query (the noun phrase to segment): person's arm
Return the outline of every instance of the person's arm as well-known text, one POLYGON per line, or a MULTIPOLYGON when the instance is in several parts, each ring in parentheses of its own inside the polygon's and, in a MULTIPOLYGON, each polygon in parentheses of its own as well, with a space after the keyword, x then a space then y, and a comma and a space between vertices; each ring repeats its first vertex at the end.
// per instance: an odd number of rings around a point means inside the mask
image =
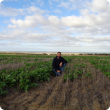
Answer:
POLYGON ((67 60, 65 60, 62 56, 62 61, 63 65, 64 63, 68 63, 67 60))
POLYGON ((57 71, 57 69, 55 65, 55 59, 54 57, 52 64, 53 69, 56 71, 57 71))

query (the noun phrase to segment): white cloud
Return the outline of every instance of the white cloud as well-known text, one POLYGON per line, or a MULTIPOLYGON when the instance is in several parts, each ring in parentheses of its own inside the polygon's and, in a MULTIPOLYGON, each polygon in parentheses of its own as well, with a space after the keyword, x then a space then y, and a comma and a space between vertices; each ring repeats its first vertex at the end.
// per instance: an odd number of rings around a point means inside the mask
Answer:
POLYGON ((51 23, 53 25, 59 26, 58 25, 60 24, 60 20, 55 16, 51 15, 53 16, 49 16, 48 19, 50 24, 51 23))
MULTIPOLYGON (((61 48, 65 48, 64 50, 69 47, 70 48, 66 50, 68 51, 73 49, 71 48, 73 48, 77 50, 82 49, 84 51, 83 49, 90 50, 96 51, 94 49, 98 50, 97 52, 101 51, 99 50, 109 51, 110 47, 110 36, 103 36, 101 37, 93 36, 90 34, 85 33, 80 35, 72 35, 75 31, 76 33, 76 29, 72 27, 67 29, 63 27, 58 27, 47 25, 42 25, 41 27, 40 25, 41 31, 42 32, 40 32, 36 30, 35 31, 30 28, 27 30, 23 29, 15 29, 11 30, 8 32, 0 33, 0 40, 1 42, 7 40, 8 42, 4 44, 2 43, 0 43, 0 45, 5 46, 5 45, 9 46, 13 46, 13 45, 18 47, 18 46, 22 45, 22 44, 27 46, 28 43, 28 45, 32 44, 34 45, 33 47, 39 46, 40 47, 42 46, 46 48, 55 48, 59 47, 61 48)), ((52 17, 55 19, 58 19, 56 18, 52 17)))
POLYGON ((62 13, 61 10, 57 10, 59 9, 53 11, 56 13, 60 13, 58 14, 62 13))
POLYGON ((91 5, 90 9, 94 12, 106 12, 106 10, 110 9, 110 4, 108 4, 107 0, 93 0, 91 4, 91 5))
MULTIPOLYGON (((10 20, 12 24, 9 24, 8 27, 13 28, 17 27, 15 26, 21 27, 25 27, 23 28, 30 27, 39 27, 40 25, 45 26, 50 26, 54 27, 55 26, 60 27, 58 26, 63 27, 61 26, 67 27, 71 27, 75 28, 74 31, 78 33, 90 33, 94 35, 99 35, 110 34, 109 28, 110 26, 110 15, 108 14, 109 10, 105 10, 107 11, 105 13, 91 14, 91 11, 88 9, 83 9, 79 12, 81 12, 81 15, 79 16, 74 16, 76 15, 71 16, 67 16, 59 18, 57 16, 49 15, 47 17, 45 16, 41 13, 37 14, 39 13, 34 13, 33 15, 27 16, 26 16, 24 20, 20 19, 17 20, 13 19, 10 20)), ((37 10, 36 9, 35 7, 30 9, 33 11, 37 10)))
POLYGON ((5 43, 8 45, 21 45, 19 43, 9 42, 5 43))
POLYGON ((0 0, 0 2, 9 1, 19 1, 17 0, 0 0))
MULTIPOLYGON (((33 5, 37 5, 42 6, 44 5, 44 1, 42 0, 35 0, 31 1, 32 6, 33 5)), ((27 1, 28 1, 29 0, 27 0, 27 1)))
POLYGON ((73 27, 71 26, 76 27, 80 27, 85 25, 85 22, 83 18, 81 17, 83 16, 78 17, 74 16, 69 16, 67 17, 63 17, 61 18, 62 24, 66 25, 64 26, 73 27))
POLYGON ((2 2, 5 0, 0 0, 0 5, 1 3, 2 2))
POLYGON ((36 13, 38 13, 43 14, 44 12, 44 11, 34 6, 30 6, 32 7, 21 9, 17 9, 9 7, 8 8, 4 7, 0 7, 0 15, 7 16, 12 16, 25 15, 36 13))
MULTIPOLYGON (((89 47, 94 48, 96 47, 102 49, 102 47, 108 50, 110 49, 110 29, 109 31, 110 23, 110 14, 109 16, 110 10, 110 3, 105 0, 100 1, 98 0, 94 0, 91 2, 84 2, 88 4, 88 6, 82 9, 80 9, 80 14, 79 16, 73 15, 67 16, 63 16, 59 17, 54 15, 47 15, 46 11, 40 9, 34 6, 31 6, 28 10, 27 8, 14 10, 12 9, 8 10, 8 8, 3 12, 7 12, 3 15, 8 15, 8 12, 12 12, 13 16, 22 15, 27 15, 23 18, 18 18, 20 19, 15 18, 11 18, 10 21, 11 22, 8 26, 8 30, 9 28, 13 28, 13 30, 9 32, 0 33, 0 40, 3 41, 7 40, 9 41, 8 45, 14 45, 19 44, 17 41, 19 41, 24 44, 29 43, 35 43, 47 47, 51 46, 54 47, 58 47, 58 46, 62 47, 62 43, 64 47, 82 47, 87 47, 89 50, 89 47), (11 42, 12 39, 16 41, 15 44, 12 43, 14 42, 11 42), (30 29, 30 31, 26 30, 30 29), (100 3, 100 4, 97 3, 101 2, 100 3)), ((63 7, 68 9, 72 9, 73 3, 78 3, 82 1, 82 0, 77 1, 75 0, 69 0, 69 2, 64 2, 56 1, 59 2, 59 7, 63 7)), ((54 10, 54 12, 59 13, 61 13, 61 11, 57 9, 58 10, 54 10)))
POLYGON ((16 25, 9 25, 6 27, 11 28, 16 28, 16 25))
POLYGON ((41 25, 46 25, 59 26, 60 20, 55 16, 50 16, 47 18, 44 17, 40 14, 35 13, 35 14, 31 16, 27 16, 26 15, 25 20, 18 19, 18 20, 13 19, 9 20, 11 21, 12 24, 13 22, 13 25, 9 24, 11 25, 8 25, 9 28, 18 26, 19 27, 25 27, 23 28, 30 27, 35 27, 41 25))
POLYGON ((61 2, 60 6, 59 4, 58 7, 69 8, 70 7, 70 3, 68 2, 61 2))
POLYGON ((8 31, 10 32, 6 31, 5 31, 1 33, 0 34, 0 41, 9 40, 14 40, 21 39, 24 34, 25 36, 26 32, 24 30, 16 29, 12 30, 8 31))
POLYGON ((34 12, 35 12, 43 14, 44 12, 44 10, 42 10, 34 6, 32 6, 30 7, 26 9, 24 9, 31 13, 34 12))
POLYGON ((68 1, 61 0, 59 3, 58 7, 69 9, 67 10, 69 11, 77 9, 79 10, 84 8, 87 7, 88 3, 90 3, 89 0, 66 0, 68 1))

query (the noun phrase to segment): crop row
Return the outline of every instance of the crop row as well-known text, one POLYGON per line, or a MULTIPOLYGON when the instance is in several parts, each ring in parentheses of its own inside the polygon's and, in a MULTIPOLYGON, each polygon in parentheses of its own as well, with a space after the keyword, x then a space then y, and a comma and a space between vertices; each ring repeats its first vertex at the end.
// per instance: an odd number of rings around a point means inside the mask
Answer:
POLYGON ((50 56, 40 55, 0 55, 0 64, 9 64, 21 62, 30 61, 31 60, 32 61, 36 61, 36 59, 40 59, 49 58, 54 58, 54 56, 50 56))
POLYGON ((52 70, 51 72, 52 68, 51 63, 53 62, 49 61, 51 62, 47 61, 49 62, 45 61, 45 62, 40 61, 39 63, 25 63, 25 66, 17 69, 18 70, 7 70, 5 69, 0 72, 0 95, 8 93, 7 92, 8 88, 15 86, 19 86, 19 88, 25 90, 25 92, 30 88, 35 86, 39 86, 37 85, 39 84, 33 83, 37 81, 37 82, 41 81, 41 82, 45 81, 49 81, 49 78, 50 74, 53 74, 52 70))
POLYGON ((83 63, 75 62, 74 65, 67 67, 65 67, 65 74, 63 79, 65 83, 68 78, 70 81, 73 81, 75 78, 80 79, 83 77, 81 76, 88 77, 92 77, 91 73, 89 72, 87 72, 87 64, 83 63))
POLYGON ((109 77, 110 79, 110 63, 108 59, 102 59, 104 60, 99 59, 101 60, 91 59, 93 60, 89 60, 90 63, 94 65, 94 67, 101 70, 104 74, 105 75, 109 77))
MULTIPOLYGON (((32 59, 34 60, 32 61, 36 61, 40 58, 53 58, 56 56, 31 56, 10 56, 0 55, 0 59, 1 58, 3 59, 1 61, 5 60, 9 60, 14 62, 16 58, 17 59, 24 61, 24 66, 15 70, 12 69, 8 70, 5 68, 0 71, 0 95, 6 94, 8 93, 8 89, 12 87, 17 87, 17 89, 21 89, 25 91, 26 93, 30 88, 35 87, 37 87, 39 84, 39 82, 49 81, 50 79, 50 75, 55 75, 52 71, 52 60, 50 61, 41 61, 32 63, 28 63, 29 60, 32 59)), ((64 83, 67 79, 71 79, 69 80, 73 81, 75 77, 79 79, 83 77, 83 76, 88 77, 92 77, 91 72, 88 72, 87 69, 88 67, 86 63, 84 62, 89 62, 94 65, 94 66, 102 71, 106 75, 109 77, 110 77, 110 67, 109 65, 110 57, 104 57, 92 56, 85 57, 87 56, 64 56, 62 57, 68 61, 66 62, 73 64, 69 66, 66 66, 64 71, 65 71, 64 79, 64 83)))
MULTIPOLYGON (((18 87, 18 89, 21 89, 25 91, 26 93, 30 88, 35 87, 36 87, 40 84, 37 83, 41 82, 48 81, 50 80, 49 76, 51 75, 55 75, 55 74, 52 70, 52 60, 50 61, 43 61, 45 62, 41 61, 32 63, 27 63, 27 61, 25 61, 24 66, 20 68, 19 68, 16 70, 11 70, 13 69, 8 70, 5 68, 1 71, 0 72, 0 95, 6 94, 8 93, 8 89, 12 87, 18 87)), ((65 57, 65 58, 68 62, 71 61, 72 57, 65 57)), ((39 59, 35 58, 36 61, 39 59)))

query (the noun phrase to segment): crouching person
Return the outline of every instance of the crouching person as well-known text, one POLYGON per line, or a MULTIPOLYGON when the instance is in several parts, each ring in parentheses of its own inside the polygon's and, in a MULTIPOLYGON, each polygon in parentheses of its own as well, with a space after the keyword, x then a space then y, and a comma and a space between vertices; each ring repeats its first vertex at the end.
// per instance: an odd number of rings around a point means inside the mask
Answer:
POLYGON ((52 63, 53 71, 57 76, 61 75, 61 74, 64 70, 65 67, 68 62, 62 57, 61 56, 61 52, 57 52, 57 56, 54 58, 52 63))

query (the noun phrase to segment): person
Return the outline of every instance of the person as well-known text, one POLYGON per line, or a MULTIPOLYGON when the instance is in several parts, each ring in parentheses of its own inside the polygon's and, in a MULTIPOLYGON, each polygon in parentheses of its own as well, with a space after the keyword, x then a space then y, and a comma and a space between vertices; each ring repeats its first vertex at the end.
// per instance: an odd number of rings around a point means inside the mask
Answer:
POLYGON ((58 76, 61 75, 61 74, 63 71, 65 67, 68 62, 62 57, 61 56, 61 52, 57 52, 57 56, 54 58, 53 59, 52 65, 53 69, 52 67, 54 73, 58 76))

